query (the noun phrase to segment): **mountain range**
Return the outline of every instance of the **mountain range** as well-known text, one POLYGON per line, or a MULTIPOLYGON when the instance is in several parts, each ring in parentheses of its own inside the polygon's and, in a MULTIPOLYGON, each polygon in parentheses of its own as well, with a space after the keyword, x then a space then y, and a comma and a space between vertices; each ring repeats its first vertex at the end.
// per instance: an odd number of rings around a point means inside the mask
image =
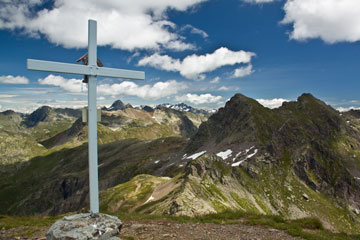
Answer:
MULTIPOLYGON (((262 214, 279 215, 292 219, 310 216, 319 218, 326 227, 330 230, 360 233, 360 113, 354 110, 342 114, 310 94, 303 94, 296 101, 283 103, 281 107, 274 109, 265 108, 256 101, 241 94, 236 94, 222 108, 210 115, 191 111, 185 106, 172 107, 168 104, 158 106, 151 111, 133 108, 120 103, 102 111, 102 121, 99 125, 99 166, 101 210, 112 213, 120 212, 195 216, 210 213, 239 210, 262 214)), ((2 145, 2 164, 5 170, 0 182, 0 214, 31 214, 54 215, 86 208, 88 204, 88 191, 86 127, 78 118, 79 110, 54 109, 43 107, 29 115, 7 112, 0 113, 2 145), (27 152, 16 143, 24 140, 33 142, 25 144, 31 149, 27 152), (23 150, 21 157, 14 152, 23 150), (30 147, 37 145, 39 149, 30 147), (19 157, 16 161, 10 160, 19 157)))

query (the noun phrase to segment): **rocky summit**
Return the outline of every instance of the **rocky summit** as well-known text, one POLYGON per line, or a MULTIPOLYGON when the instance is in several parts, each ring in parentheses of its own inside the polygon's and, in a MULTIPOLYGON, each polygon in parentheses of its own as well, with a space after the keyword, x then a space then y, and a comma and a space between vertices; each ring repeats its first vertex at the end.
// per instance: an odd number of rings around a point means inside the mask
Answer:
MULTIPOLYGON (((157 108, 152 112, 129 108, 124 110, 104 112, 104 121, 99 128, 100 143, 99 148, 99 166, 101 211, 112 213, 134 213, 164 215, 197 216, 212 213, 239 211, 270 215, 278 215, 291 219, 306 217, 318 217, 325 227, 332 230, 359 233, 360 224, 360 118, 356 112, 340 113, 310 94, 303 94, 296 101, 284 103, 277 109, 267 109, 256 101, 241 94, 236 94, 224 106, 202 123, 196 114, 168 108, 157 108), (119 134, 131 133, 132 139, 111 137, 110 131, 119 134), (155 134, 155 132, 169 130, 176 134, 155 134)), ((68 142, 80 137, 86 140, 86 134, 80 134, 87 127, 75 122, 72 127, 48 141, 49 146, 56 146, 50 153, 35 157, 15 171, 2 177, 0 187, 0 214, 49 214, 54 215, 84 208, 88 205, 87 145, 79 145, 60 149, 57 140, 68 142)))

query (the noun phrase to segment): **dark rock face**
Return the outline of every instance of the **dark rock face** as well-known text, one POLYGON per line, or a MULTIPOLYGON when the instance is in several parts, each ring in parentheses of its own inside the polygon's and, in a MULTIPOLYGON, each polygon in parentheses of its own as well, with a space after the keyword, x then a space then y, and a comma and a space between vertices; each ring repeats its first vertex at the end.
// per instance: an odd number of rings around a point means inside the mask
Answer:
POLYGON ((112 111, 125 110, 127 108, 132 108, 134 107, 130 104, 129 103, 125 105, 121 100, 116 100, 109 108, 103 107, 102 110, 108 111, 112 111))
MULTIPOLYGON (((360 150, 360 134, 350 127, 341 117, 338 112, 310 94, 304 94, 295 102, 284 103, 282 107, 271 110, 262 106, 255 101, 240 94, 236 94, 227 104, 200 126, 199 130, 186 147, 187 152, 199 152, 203 150, 210 152, 227 149, 233 145, 238 145, 248 143, 255 145, 264 153, 269 154, 270 158, 276 161, 289 161, 290 169, 304 182, 313 189, 321 192, 335 199, 340 198, 359 208, 360 190, 360 185, 350 172, 348 166, 352 166, 351 172, 360 172, 356 157, 352 152, 356 149, 360 150), (353 148, 347 151, 339 149, 339 145, 349 146, 353 148)), ((249 162, 247 169, 256 168, 259 163, 249 162)), ((256 173, 248 174, 256 178, 256 173)))
POLYGON ((253 107, 263 108, 262 106, 254 100, 248 98, 240 94, 236 94, 226 105, 224 108, 220 108, 217 113, 213 114, 205 123, 201 124, 197 133, 191 140, 187 147, 187 152, 193 152, 202 146, 223 145, 229 145, 238 142, 251 142, 256 141, 257 130, 255 128, 255 123, 251 112, 253 107))
POLYGON ((151 112, 150 113, 155 111, 152 107, 148 106, 143 106, 142 109, 143 110, 147 112, 151 112))
POLYGON ((52 111, 53 111, 51 107, 46 106, 42 106, 44 107, 39 108, 29 115, 25 121, 25 125, 28 127, 32 127, 37 125, 37 123, 42 121, 46 121, 52 111))
POLYGON ((126 108, 124 104, 121 100, 117 100, 110 106, 111 107, 106 110, 111 111, 124 110, 126 108))

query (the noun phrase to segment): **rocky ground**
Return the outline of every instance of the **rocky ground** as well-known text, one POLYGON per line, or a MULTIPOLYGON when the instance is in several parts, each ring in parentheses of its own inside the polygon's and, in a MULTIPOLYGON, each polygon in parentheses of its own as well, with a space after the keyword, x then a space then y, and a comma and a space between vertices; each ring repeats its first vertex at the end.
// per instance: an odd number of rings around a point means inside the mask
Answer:
MULTIPOLYGON (((271 228, 260 226, 252 226, 241 224, 223 224, 201 223, 181 223, 161 219, 157 220, 125 220, 119 237, 124 240, 137 239, 144 239, 148 240, 152 239, 161 240, 165 239, 169 240, 173 239, 186 240, 190 239, 203 240, 253 240, 298 240, 301 238, 295 238, 290 236, 286 232, 271 228)), ((29 229, 25 227, 21 227, 19 228, 4 230, 0 230, 0 239, 4 240, 17 239, 41 239, 45 240, 45 234, 49 227, 40 227, 36 229, 29 229), (32 237, 25 237, 18 234, 20 232, 33 232, 32 237)))

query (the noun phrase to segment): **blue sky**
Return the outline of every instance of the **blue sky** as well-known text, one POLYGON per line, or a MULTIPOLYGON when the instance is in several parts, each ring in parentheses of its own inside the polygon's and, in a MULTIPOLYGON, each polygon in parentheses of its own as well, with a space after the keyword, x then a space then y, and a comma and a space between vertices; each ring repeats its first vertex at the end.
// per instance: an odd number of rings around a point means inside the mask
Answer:
POLYGON ((30 112, 43 105, 58 107, 81 107, 87 104, 86 85, 81 83, 82 76, 28 71, 25 66, 27 58, 73 63, 87 51, 87 19, 98 20, 98 56, 105 66, 146 71, 146 80, 142 82, 114 79, 98 78, 98 105, 110 105, 116 99, 136 105, 150 105, 168 102, 172 103, 183 102, 196 107, 219 108, 237 92, 259 100, 264 106, 277 107, 284 101, 294 100, 304 92, 308 92, 339 109, 360 108, 360 99, 358 95, 360 70, 359 54, 360 44, 360 2, 356 0, 201 0, 160 0, 146 1, 106 0, 102 1, 70 0, 0 0, 0 112, 9 109, 24 112, 30 112))

